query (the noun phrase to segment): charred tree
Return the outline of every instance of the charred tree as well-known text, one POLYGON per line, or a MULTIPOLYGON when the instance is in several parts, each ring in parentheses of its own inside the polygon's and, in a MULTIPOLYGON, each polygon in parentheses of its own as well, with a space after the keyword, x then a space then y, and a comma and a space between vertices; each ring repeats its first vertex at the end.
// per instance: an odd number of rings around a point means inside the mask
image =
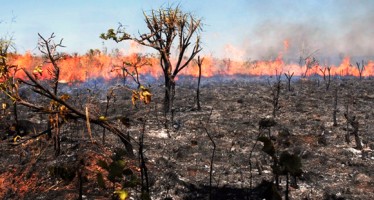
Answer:
POLYGON ((363 73, 363 72, 365 68, 365 63, 363 59, 360 66, 360 63, 358 62, 356 62, 356 66, 359 72, 359 77, 361 81, 363 73))
POLYGON ((204 58, 200 59, 200 56, 198 56, 197 63, 199 71, 198 76, 198 83, 196 91, 196 95, 197 109, 199 111, 201 110, 200 99, 200 90, 201 74, 202 64, 204 60, 204 58))
POLYGON ((8 64, 7 59, 8 55, 12 49, 14 50, 13 44, 12 42, 12 38, 8 39, 1 38, 0 41, 0 81, 1 85, 0 86, 0 90, 7 96, 8 96, 13 103, 13 112, 15 123, 15 128, 17 135, 20 135, 20 132, 18 128, 18 115, 17 102, 12 98, 11 94, 18 91, 15 75, 19 69, 18 68, 17 66, 11 65, 8 64))
POLYGON ((333 126, 337 126, 338 125, 337 122, 337 118, 336 120, 338 109, 337 107, 338 103, 338 87, 336 87, 334 92, 334 96, 333 111, 333 126))
MULTIPOLYGON (((213 198, 213 189, 212 185, 213 181, 213 173, 214 161, 216 149, 217 147, 213 137, 211 133, 209 132, 207 127, 206 126, 202 126, 202 129, 205 131, 208 137, 211 142, 213 147, 212 149, 212 153, 210 161, 209 178, 209 199, 212 200, 213 198)), ((209 116, 206 122, 207 126, 210 122, 213 111, 213 107, 210 111, 209 116)), ((200 124, 202 125, 202 123, 200 124)))
MULTIPOLYGON (((57 52, 57 48, 64 47, 62 44, 63 39, 61 39, 58 44, 54 42, 55 36, 53 32, 50 37, 46 39, 42 35, 38 33, 39 38, 38 47, 39 51, 48 59, 45 62, 52 64, 52 69, 49 69, 48 72, 51 76, 51 86, 54 95, 58 96, 58 88, 60 72, 60 68, 58 65, 58 61, 64 56, 57 52)), ((51 101, 50 109, 56 113, 54 114, 50 114, 49 117, 48 128, 54 127, 53 134, 52 135, 55 152, 55 155, 58 156, 61 150, 60 139, 60 121, 61 121, 59 113, 59 107, 51 101)), ((34 69, 33 73, 35 76, 37 78, 42 75, 42 70, 39 66, 34 69)))
POLYGON ((348 130, 347 129, 346 142, 349 143, 350 143, 350 135, 354 135, 356 144, 356 148, 360 150, 362 150, 363 149, 360 137, 359 136, 359 123, 357 117, 353 115, 351 116, 348 112, 344 114, 345 119, 346 117, 347 123, 347 124, 351 125, 353 129, 351 132, 348 130))
POLYGON ((116 42, 120 42, 126 40, 131 40, 136 42, 139 44, 155 49, 159 54, 160 65, 164 76, 165 95, 164 98, 164 114, 168 113, 172 110, 175 93, 175 79, 179 72, 186 68, 190 62, 202 49, 200 45, 200 37, 199 32, 201 29, 201 20, 196 17, 191 13, 187 13, 182 11, 179 6, 174 7, 162 8, 156 10, 152 10, 148 13, 144 12, 144 17, 149 33, 141 34, 137 37, 134 37, 127 33, 122 25, 119 26, 115 32, 114 29, 109 29, 106 34, 101 34, 100 37, 105 40, 111 39, 116 42), (172 64, 171 60, 172 48, 176 46, 176 65, 172 64))
MULTIPOLYGON (((110 100, 114 97, 113 90, 113 89, 109 91, 106 96, 106 105, 104 113, 103 119, 106 119, 106 117, 108 114, 110 100)), ((102 141, 103 146, 105 143, 106 130, 107 129, 103 128, 102 141)))
MULTIPOLYGON (((19 94, 18 89, 20 84, 24 84, 31 88, 30 89, 43 97, 49 99, 52 103, 59 106, 59 112, 65 120, 64 121, 81 119, 82 120, 86 119, 86 115, 85 112, 74 106, 68 100, 65 95, 57 96, 48 86, 41 83, 36 77, 36 75, 31 73, 24 69, 23 70, 24 74, 25 73, 28 80, 18 79, 16 83, 18 85, 7 84, 3 86, 8 90, 1 90, 4 92, 13 100, 17 102, 18 104, 29 108, 34 111, 43 113, 53 115, 57 114, 56 111, 51 109, 50 104, 38 104, 27 100, 22 98, 19 94)), ((99 116, 89 116, 89 121, 94 124, 96 124, 108 130, 117 136, 118 136, 125 146, 127 152, 130 157, 134 157, 133 148, 130 140, 137 142, 133 138, 125 134, 117 128, 116 128, 114 124, 106 120, 102 120, 99 116)), ((20 144, 28 140, 24 140, 13 145, 16 145, 20 144)), ((48 132, 54 128, 53 126, 46 131, 48 132)), ((45 132, 36 135, 39 136, 44 134, 47 132, 45 132)))
POLYGON ((273 106, 272 115, 274 119, 276 116, 276 112, 280 109, 279 102, 280 93, 281 87, 281 73, 278 74, 276 70, 276 82, 272 84, 271 84, 269 80, 269 85, 271 89, 272 101, 273 106))
POLYGON ((148 174, 148 170, 146 164, 146 160, 144 154, 144 136, 146 124, 146 120, 144 119, 142 119, 143 121, 141 134, 139 138, 139 158, 141 177, 141 191, 142 197, 149 197, 150 193, 149 179, 148 174))
POLYGON ((319 51, 318 49, 310 53, 310 51, 306 48, 302 48, 300 53, 299 60, 299 65, 300 67, 305 66, 305 71, 302 75, 303 78, 306 78, 308 75, 309 70, 313 67, 319 64, 318 63, 318 62, 314 56, 315 53, 319 51))
MULTIPOLYGON (((48 72, 51 76, 51 86, 55 95, 57 95, 58 89, 59 80, 60 72, 60 68, 58 65, 58 61, 62 59, 63 58, 63 54, 57 52, 57 48, 66 47, 62 45, 63 38, 58 42, 60 43, 55 43, 54 41, 55 35, 53 32, 50 37, 46 39, 42 35, 38 33, 39 38, 38 47, 39 51, 47 58, 47 63, 51 63, 53 67, 53 68, 48 70, 48 72)), ((36 69, 33 73, 35 74, 40 73, 41 76, 41 72, 36 69)))
POLYGON ((290 73, 289 71, 288 73, 284 73, 285 77, 286 75, 287 81, 288 91, 291 91, 291 80, 294 74, 294 72, 290 73))
POLYGON ((309 70, 313 68, 314 66, 318 66, 319 65, 318 60, 314 57, 309 57, 305 58, 305 65, 306 67, 305 72, 303 76, 305 77, 309 76, 308 75, 309 70))
POLYGON ((325 66, 324 68, 320 68, 320 72, 321 71, 323 75, 323 79, 325 84, 326 91, 328 91, 331 83, 331 66, 325 66), (327 72, 327 76, 326 74, 327 72))
POLYGON ((78 175, 78 200, 83 200, 83 176, 84 164, 84 160, 82 159, 79 161, 77 173, 78 175))

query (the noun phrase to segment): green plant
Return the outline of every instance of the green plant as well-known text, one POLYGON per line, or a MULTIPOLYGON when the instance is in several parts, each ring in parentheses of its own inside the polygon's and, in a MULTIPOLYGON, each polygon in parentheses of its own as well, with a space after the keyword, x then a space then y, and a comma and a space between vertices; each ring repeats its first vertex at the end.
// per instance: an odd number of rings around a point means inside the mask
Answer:
POLYGON ((271 139, 267 137, 263 136, 259 136, 261 137, 258 137, 258 141, 262 142, 263 146, 262 151, 269 155, 272 159, 273 161, 272 168, 276 183, 276 187, 279 188, 279 176, 286 176, 286 189, 285 198, 289 200, 289 176, 293 177, 295 181, 295 186, 296 184, 296 178, 302 175, 302 166, 301 159, 298 155, 292 154, 287 151, 280 152, 280 156, 278 156, 279 152, 275 147, 271 139))
POLYGON ((108 175, 104 177, 103 173, 99 172, 98 171, 96 176, 98 185, 102 188, 107 188, 105 183, 105 179, 106 179, 112 183, 112 188, 114 192, 120 199, 125 199, 128 195, 128 191, 124 188, 130 188, 137 187, 140 183, 139 179, 132 169, 128 167, 127 162, 123 159, 127 153, 126 151, 119 149, 118 148, 112 157, 112 161, 109 163, 103 160, 99 160, 96 164, 106 171, 107 171, 108 175), (116 183, 121 183, 121 190, 115 190, 116 183))

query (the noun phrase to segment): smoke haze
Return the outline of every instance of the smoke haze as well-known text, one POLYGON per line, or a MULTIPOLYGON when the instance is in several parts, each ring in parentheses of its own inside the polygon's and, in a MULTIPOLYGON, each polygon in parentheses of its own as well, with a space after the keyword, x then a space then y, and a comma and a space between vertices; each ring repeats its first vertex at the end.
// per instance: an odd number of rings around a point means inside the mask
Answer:
POLYGON ((279 1, 274 4, 268 3, 259 7, 264 13, 264 18, 260 18, 256 24, 248 33, 243 43, 247 57, 256 59, 273 58, 282 50, 285 58, 299 56, 303 49, 307 54, 317 50, 316 56, 325 57, 340 58, 345 56, 358 57, 372 57, 374 53, 374 17, 374 1, 350 1, 316 1, 315 5, 308 1, 279 1), (285 39, 289 45, 288 51, 284 51, 284 43, 285 39), (305 3, 311 5, 301 5, 305 3), (271 14, 265 14, 271 11, 271 14))

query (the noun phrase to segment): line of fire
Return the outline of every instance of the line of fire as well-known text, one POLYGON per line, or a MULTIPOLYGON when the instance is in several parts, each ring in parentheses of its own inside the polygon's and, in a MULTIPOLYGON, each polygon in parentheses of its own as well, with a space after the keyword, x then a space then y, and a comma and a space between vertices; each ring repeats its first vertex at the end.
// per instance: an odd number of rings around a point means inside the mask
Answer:
MULTIPOLYGON (((303 57, 296 55, 296 62, 286 62, 281 55, 285 52, 281 52, 275 58, 267 60, 236 60, 228 58, 224 59, 217 58, 210 56, 205 56, 201 74, 205 78, 220 76, 224 77, 247 76, 273 76, 285 73, 292 73, 296 76, 304 77, 309 76, 322 76, 327 73, 326 69, 330 69, 330 75, 342 77, 352 76, 359 77, 370 77, 374 75, 374 61, 370 60, 351 61, 349 56, 342 58, 340 63, 336 64, 325 64, 323 60, 317 61, 317 57, 307 56, 303 57)), ((97 49, 90 50, 84 55, 72 54, 66 54, 59 62, 61 72, 59 81, 71 84, 84 82, 91 79, 100 79, 109 80, 123 75, 120 69, 124 62, 129 63, 136 63, 140 59, 147 59, 147 64, 138 68, 139 75, 147 75, 157 79, 162 76, 159 60, 156 56, 140 52, 124 55, 117 49, 116 53, 107 53, 97 49)), ((11 54, 9 57, 9 63, 24 68, 29 71, 33 71, 36 66, 39 66, 46 70, 40 75, 40 79, 49 79, 50 75, 46 72, 52 67, 52 63, 43 63, 43 57, 26 52, 25 54, 11 54)), ((181 75, 195 77, 199 74, 197 63, 192 61, 188 67, 181 71, 181 75)), ((25 77, 25 74, 21 72, 16 75, 19 77, 25 77)))

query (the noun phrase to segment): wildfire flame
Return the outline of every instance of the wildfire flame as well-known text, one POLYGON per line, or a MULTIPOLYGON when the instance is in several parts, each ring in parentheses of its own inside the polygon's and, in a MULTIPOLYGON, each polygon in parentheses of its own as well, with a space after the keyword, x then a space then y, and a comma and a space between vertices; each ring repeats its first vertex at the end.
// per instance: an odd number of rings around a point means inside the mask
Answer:
MULTIPOLYGON (((245 61, 226 59, 218 59, 210 56, 205 57, 202 69, 202 77, 210 77, 218 75, 224 76, 239 75, 261 76, 266 75, 274 75, 282 73, 294 73, 295 76, 302 76, 307 71, 307 76, 314 75, 319 75, 323 76, 322 68, 327 67, 331 67, 331 76, 359 76, 360 72, 356 65, 351 63, 350 57, 345 57, 339 65, 324 65, 320 63, 313 66, 308 70, 306 65, 301 66, 297 63, 292 64, 286 63, 282 57, 281 52, 276 59, 270 60, 245 61)), ((131 53, 128 55, 117 55, 115 56, 101 53, 100 50, 94 53, 82 55, 65 55, 58 63, 60 70, 60 81, 72 83, 75 82, 83 82, 92 78, 102 78, 109 80, 120 75, 120 72, 113 70, 116 66, 121 66, 124 62, 133 63, 138 59, 138 53, 131 53)), ((52 64, 43 62, 43 57, 33 55, 29 52, 22 54, 11 54, 9 60, 11 64, 19 67, 31 71, 37 66, 42 66, 43 70, 40 79, 49 79, 51 76, 48 70, 52 69, 52 64)), ((155 57, 150 57, 148 66, 143 66, 137 69, 140 74, 147 74, 156 77, 162 76, 162 71, 159 65, 159 59, 155 57)), ((196 77, 198 76, 198 67, 195 62, 191 62, 190 66, 184 69, 180 74, 196 77)), ((365 63, 362 73, 363 77, 374 76, 374 61, 369 61, 365 63)), ((284 40, 284 50, 288 50, 289 43, 284 40)), ((22 79, 26 75, 21 72, 16 75, 22 79)))

